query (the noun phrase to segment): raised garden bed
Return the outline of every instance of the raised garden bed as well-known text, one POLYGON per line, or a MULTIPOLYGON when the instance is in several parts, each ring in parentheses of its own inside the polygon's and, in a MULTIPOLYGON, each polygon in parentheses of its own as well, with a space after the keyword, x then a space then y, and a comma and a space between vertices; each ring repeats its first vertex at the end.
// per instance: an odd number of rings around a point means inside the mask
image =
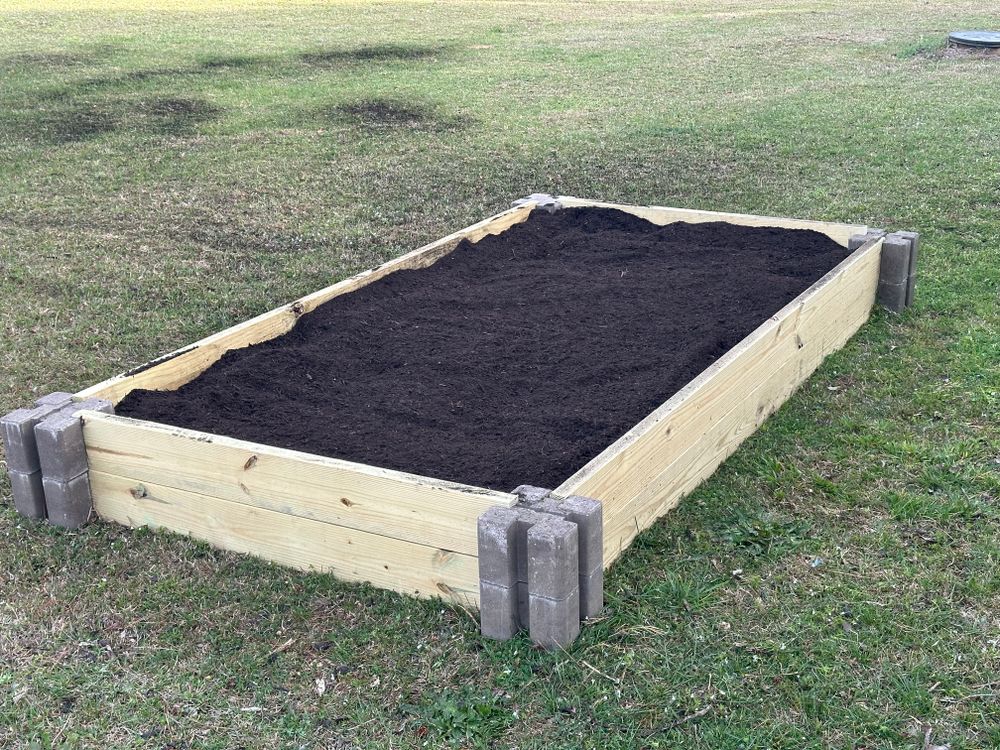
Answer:
MULTIPOLYGON (((878 294, 897 310, 911 298, 916 237, 868 233, 864 226, 663 208, 613 205, 561 196, 555 213, 535 211, 539 198, 74 395, 75 400, 101 398, 116 405, 119 415, 80 411, 93 507, 100 517, 128 525, 165 528, 301 569, 315 569, 416 596, 437 596, 476 607, 488 593, 490 611, 501 605, 503 624, 483 628, 503 638, 528 619, 528 579, 523 530, 509 532, 500 573, 478 559, 486 542, 480 518, 510 517, 526 504, 538 511, 542 493, 518 484, 552 488, 555 497, 580 496, 596 500, 599 549, 587 549, 588 520, 550 505, 546 511, 571 521, 574 596, 586 591, 584 557, 606 568, 645 529, 703 480, 834 351, 864 323, 878 294)), ((576 634, 551 628, 538 641, 557 646, 576 634)), ((535 602, 564 596, 545 592, 531 596, 534 638, 535 602)))

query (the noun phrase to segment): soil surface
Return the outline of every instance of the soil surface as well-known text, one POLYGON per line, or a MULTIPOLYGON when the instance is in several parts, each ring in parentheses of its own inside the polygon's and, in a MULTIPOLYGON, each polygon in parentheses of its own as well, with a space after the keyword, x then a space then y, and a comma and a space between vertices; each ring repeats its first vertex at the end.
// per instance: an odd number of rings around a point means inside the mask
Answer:
POLYGON ((396 273, 320 306, 279 339, 231 352, 196 379, 172 392, 134 391, 117 406, 119 414, 505 491, 522 484, 556 487, 849 254, 827 236, 811 231, 744 227, 721 223, 656 225, 617 210, 588 208, 532 213, 528 221, 475 244, 465 241, 430 268, 396 273))

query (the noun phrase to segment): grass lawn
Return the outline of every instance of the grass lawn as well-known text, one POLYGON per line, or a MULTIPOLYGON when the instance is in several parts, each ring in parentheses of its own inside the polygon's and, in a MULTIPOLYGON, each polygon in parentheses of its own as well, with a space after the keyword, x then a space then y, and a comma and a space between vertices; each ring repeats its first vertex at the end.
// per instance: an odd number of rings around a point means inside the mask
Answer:
POLYGON ((551 191, 612 200, 855 222, 922 232, 924 244, 916 306, 899 318, 880 313, 706 483, 641 538, 609 573, 606 613, 567 654, 538 652, 526 640, 483 642, 471 613, 224 553, 180 537, 94 524, 74 534, 27 522, 12 511, 6 477, 0 473, 0 744, 14 748, 292 748, 485 746, 531 748, 1000 748, 1000 274, 1000 58, 949 55, 942 47, 948 29, 997 26, 993 1, 691 0, 687 2, 326 2, 5 0, 0 12, 0 412, 53 390, 75 390, 480 219, 530 191, 551 191))

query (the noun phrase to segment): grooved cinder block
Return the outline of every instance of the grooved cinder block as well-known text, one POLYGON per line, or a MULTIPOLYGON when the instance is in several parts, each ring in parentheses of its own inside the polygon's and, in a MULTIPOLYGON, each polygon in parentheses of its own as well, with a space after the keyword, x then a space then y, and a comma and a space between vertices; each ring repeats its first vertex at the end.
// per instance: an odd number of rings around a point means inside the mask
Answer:
POLYGON ((906 298, 908 286, 907 282, 892 284, 879 282, 877 290, 877 302, 886 309, 894 313, 900 313, 906 308, 906 298))
POLYGON ((577 525, 579 538, 580 572, 585 575, 603 569, 603 505, 599 500, 575 495, 568 497, 560 503, 560 509, 564 517, 577 525))
POLYGON ((530 621, 529 634, 533 642, 547 649, 565 648, 571 645, 580 633, 580 620, 579 616, 580 604, 578 591, 574 589, 568 598, 556 600, 534 595, 530 595, 530 621))
POLYGON ((517 526, 515 544, 516 571, 517 581, 528 583, 528 567, 527 534, 531 527, 546 520, 552 516, 524 508, 517 508, 517 526))
POLYGON ((537 208, 552 213, 562 208, 562 204, 551 195, 547 193, 533 193, 528 196, 516 200, 512 202, 512 207, 516 207, 531 203, 536 203, 537 208))
POLYGON ((906 303, 911 255, 911 241, 897 233, 892 233, 885 237, 882 247, 877 302, 893 313, 900 313, 905 308, 906 303))
POLYGON ((580 618, 585 619, 595 617, 602 611, 604 602, 603 597, 604 571, 601 567, 591 573, 579 576, 580 618))
POLYGON ((919 233, 910 231, 902 231, 897 233, 909 241, 911 246, 909 269, 908 273, 906 298, 905 303, 907 307, 912 306, 915 288, 920 241, 919 233))
POLYGON ((478 556, 480 581, 509 588, 514 587, 517 582, 517 562, 515 546, 518 524, 518 512, 512 508, 494 507, 483 513, 478 520, 478 556))
POLYGON ((10 481, 15 509, 21 514, 32 519, 43 519, 47 516, 41 470, 27 473, 9 469, 8 474, 10 481))
POLYGON ((68 481, 54 480, 43 474, 42 480, 44 491, 47 516, 50 523, 68 529, 75 529, 86 523, 92 510, 92 500, 89 482, 89 473, 85 472, 68 481))
POLYGON ((520 624, 517 614, 517 587, 506 587, 480 581, 480 622, 482 635, 495 640, 507 640, 515 636, 520 628, 520 624))
POLYGON ((848 241, 848 249, 853 252, 869 241, 886 235, 886 230, 870 228, 866 233, 858 233, 850 237, 848 241))
POLYGON ((73 404, 53 414, 37 424, 34 430, 40 464, 44 477, 65 482, 74 478, 87 470, 87 458, 84 444, 82 423, 79 416, 79 411, 92 410, 113 414, 113 408, 110 402, 100 399, 88 399, 73 404))
POLYGON ((581 600, 581 618, 595 617, 603 608, 603 504, 599 501, 581 496, 571 496, 561 500, 550 494, 542 496, 543 489, 524 485, 514 491, 524 497, 534 498, 529 507, 535 511, 555 515, 575 523, 578 529, 580 594, 581 600))
POLYGON ((34 430, 39 423, 60 410, 61 405, 41 405, 30 409, 18 409, 7 414, 0 418, 5 446, 6 460, 8 468, 25 473, 31 473, 40 469, 40 464, 34 430))
POLYGON ((41 397, 35 401, 35 406, 42 406, 46 405, 51 406, 64 406, 69 404, 72 400, 72 394, 64 392, 52 392, 41 397))
POLYGON ((513 494, 517 495, 520 501, 528 506, 532 506, 546 499, 551 495, 551 491, 544 488, 527 485, 520 485, 514 490, 513 494))
POLYGON ((578 548, 578 530, 574 523, 550 515, 545 520, 531 526, 527 531, 528 592, 530 597, 539 596, 552 599, 564 599, 574 590, 578 588, 580 574, 578 548))

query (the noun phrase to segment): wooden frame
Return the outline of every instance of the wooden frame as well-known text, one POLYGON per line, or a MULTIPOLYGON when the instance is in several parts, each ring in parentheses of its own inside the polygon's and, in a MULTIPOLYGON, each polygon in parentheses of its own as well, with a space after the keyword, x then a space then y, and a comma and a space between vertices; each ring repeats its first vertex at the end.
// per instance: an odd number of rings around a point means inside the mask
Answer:
MULTIPOLYGON (((254 554, 296 568, 329 571, 346 580, 359 581, 421 597, 438 597, 475 606, 479 600, 476 529, 478 517, 491 507, 513 507, 519 499, 514 495, 144 421, 93 412, 82 412, 94 507, 100 517, 127 525, 171 529, 228 549, 254 554)), ((867 319, 877 294, 882 238, 873 237, 555 490, 557 494, 580 494, 600 500, 604 507, 604 559, 607 566, 625 550, 634 537, 672 507, 705 478, 790 395, 827 355, 841 347, 867 319)), ((100 397, 116 403, 135 388, 173 390, 207 369, 226 351, 267 340, 292 329, 299 317, 327 301, 400 269, 426 267, 451 251, 463 238, 475 241, 527 219, 532 203, 499 214, 379 266, 204 339, 137 369, 81 391, 74 398, 100 397)), ((864 226, 670 208, 610 204, 563 196, 558 199, 565 207, 604 206, 620 209, 657 223, 721 221, 750 226, 769 226, 818 230, 846 247, 850 237, 868 232, 864 226)))

